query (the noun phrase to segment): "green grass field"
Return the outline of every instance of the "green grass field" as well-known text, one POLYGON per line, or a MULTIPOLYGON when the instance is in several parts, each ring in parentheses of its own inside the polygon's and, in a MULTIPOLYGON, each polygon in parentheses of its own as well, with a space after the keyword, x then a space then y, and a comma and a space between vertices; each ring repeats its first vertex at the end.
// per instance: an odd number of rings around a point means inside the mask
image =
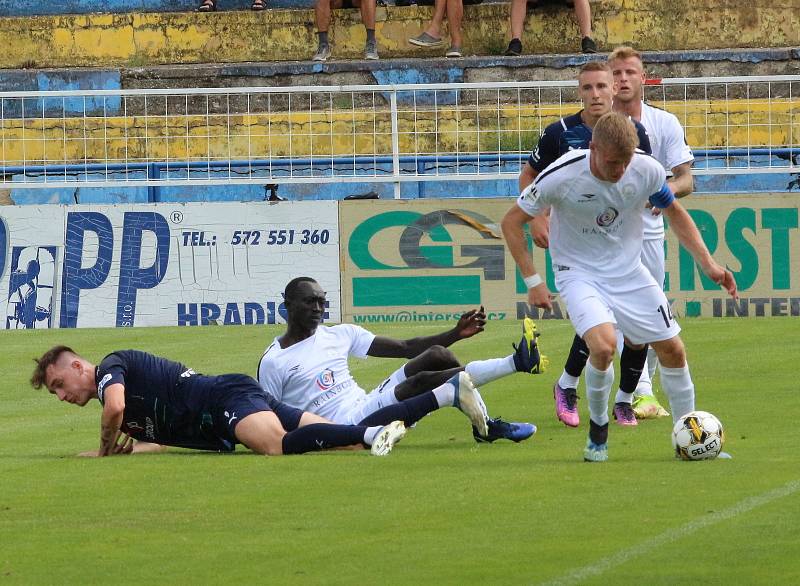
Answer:
MULTIPOLYGON (((681 462, 672 458, 669 420, 647 421, 632 430, 611 426, 609 463, 588 465, 581 460, 588 420, 585 400, 580 401, 582 428, 569 430, 555 419, 551 391, 573 335, 568 322, 542 322, 541 348, 552 358, 549 372, 539 376, 514 375, 481 389, 493 415, 537 423, 539 433, 523 444, 475 445, 466 418, 451 408, 426 417, 386 459, 345 452, 265 459, 242 450, 230 456, 171 449, 163 454, 97 459, 76 458, 75 453, 97 447, 100 407, 95 400, 83 409, 59 403, 46 392, 29 389, 31 359, 56 343, 67 343, 95 362, 114 349, 138 348, 177 359, 205 373, 254 372, 263 348, 282 329, 269 327, 119 329, 3 332, 0 399, 0 583, 124 583, 405 584, 674 584, 687 581, 709 584, 796 584, 800 582, 800 467, 797 424, 800 383, 794 374, 800 343, 798 320, 790 318, 682 320, 700 408, 716 413, 726 427, 729 461, 681 462)), ((491 323, 486 333, 452 347, 462 361, 507 354, 518 337, 517 323, 491 323)), ((395 360, 354 361, 355 378, 369 390, 400 364, 395 360)), ((434 332, 431 327, 384 328, 374 331, 402 338, 434 332)))

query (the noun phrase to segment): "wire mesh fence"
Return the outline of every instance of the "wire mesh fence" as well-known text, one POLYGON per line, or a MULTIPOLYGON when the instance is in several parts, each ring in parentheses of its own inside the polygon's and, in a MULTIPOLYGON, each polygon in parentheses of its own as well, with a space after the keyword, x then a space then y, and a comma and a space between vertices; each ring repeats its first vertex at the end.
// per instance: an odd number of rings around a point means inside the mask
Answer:
MULTIPOLYGON (((544 82, 377 86, 347 86, 0 93, 0 182, 4 187, 31 188, 71 186, 178 185, 232 183, 274 183, 386 181, 390 182, 511 178, 517 175, 546 125, 581 109, 575 81, 544 82)), ((694 173, 800 173, 800 76, 652 79, 646 87, 647 102, 676 114, 696 155, 694 173)))

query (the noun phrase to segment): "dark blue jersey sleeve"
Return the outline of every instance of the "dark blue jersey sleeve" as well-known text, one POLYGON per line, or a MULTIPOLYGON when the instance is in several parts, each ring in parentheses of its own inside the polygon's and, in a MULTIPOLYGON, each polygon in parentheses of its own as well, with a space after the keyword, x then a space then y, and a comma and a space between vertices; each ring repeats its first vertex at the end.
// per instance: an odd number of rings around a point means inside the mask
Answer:
POLYGON ((123 358, 116 353, 112 353, 104 358, 97 368, 96 378, 98 399, 104 406, 104 392, 107 387, 114 384, 120 384, 125 385, 126 364, 123 358))
POLYGON ((650 203, 655 207, 662 209, 670 206, 675 200, 674 195, 668 186, 665 182, 659 191, 651 195, 649 198, 650 203))
POLYGON ((643 125, 637 121, 633 121, 636 128, 639 139, 639 144, 638 148, 645 153, 652 156, 652 149, 647 131, 643 125))
POLYGON ((539 173, 542 171, 554 161, 562 154, 559 150, 559 135, 557 126, 549 125, 542 134, 536 147, 529 157, 528 164, 539 173))

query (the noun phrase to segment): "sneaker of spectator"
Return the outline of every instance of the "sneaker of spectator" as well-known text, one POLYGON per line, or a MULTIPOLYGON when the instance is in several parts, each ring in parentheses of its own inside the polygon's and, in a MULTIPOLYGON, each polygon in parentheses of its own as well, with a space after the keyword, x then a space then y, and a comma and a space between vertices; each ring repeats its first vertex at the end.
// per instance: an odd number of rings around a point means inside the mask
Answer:
POLYGON ((586 54, 590 54, 597 53, 598 50, 595 41, 590 37, 587 36, 582 38, 581 43, 581 47, 582 53, 586 54))
POLYGON ((513 38, 509 43, 508 47, 505 52, 505 56, 520 56, 522 53, 522 49, 523 49, 521 40, 518 38, 513 38))
POLYGON ((367 41, 365 45, 365 51, 364 55, 365 59, 370 60, 378 60, 379 56, 377 48, 377 44, 375 40, 367 41))
POLYGON ((432 48, 444 46, 442 35, 443 22, 446 16, 450 35, 450 48, 445 56, 452 57, 461 57, 462 37, 461 25, 463 18, 463 0, 434 0, 434 14, 425 30, 417 36, 407 39, 410 44, 420 47, 432 48))
POLYGON ((312 57, 312 61, 323 62, 327 61, 331 55, 331 48, 329 44, 325 43, 326 44, 320 44, 316 52, 312 57))

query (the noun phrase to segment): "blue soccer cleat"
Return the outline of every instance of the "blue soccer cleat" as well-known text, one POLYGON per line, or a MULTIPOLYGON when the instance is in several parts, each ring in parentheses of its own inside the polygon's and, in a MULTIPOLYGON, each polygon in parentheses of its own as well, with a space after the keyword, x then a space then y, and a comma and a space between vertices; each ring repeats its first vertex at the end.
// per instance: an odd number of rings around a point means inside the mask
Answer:
POLYGON ((584 461, 589 462, 604 462, 608 460, 608 450, 607 443, 596 444, 589 438, 587 440, 587 444, 584 451, 584 461))
POLYGON ((526 317, 523 321, 523 334, 518 346, 511 344, 515 351, 513 356, 515 368, 519 372, 524 372, 534 374, 545 372, 549 362, 546 356, 540 355, 538 347, 537 340, 540 334, 534 321, 530 318, 526 317))
POLYGON ((536 433, 537 429, 536 426, 530 423, 514 422, 506 422, 499 418, 487 419, 488 434, 482 435, 478 432, 477 428, 473 426, 473 436, 476 442, 481 443, 492 443, 499 439, 506 439, 517 443, 526 440, 536 433))

